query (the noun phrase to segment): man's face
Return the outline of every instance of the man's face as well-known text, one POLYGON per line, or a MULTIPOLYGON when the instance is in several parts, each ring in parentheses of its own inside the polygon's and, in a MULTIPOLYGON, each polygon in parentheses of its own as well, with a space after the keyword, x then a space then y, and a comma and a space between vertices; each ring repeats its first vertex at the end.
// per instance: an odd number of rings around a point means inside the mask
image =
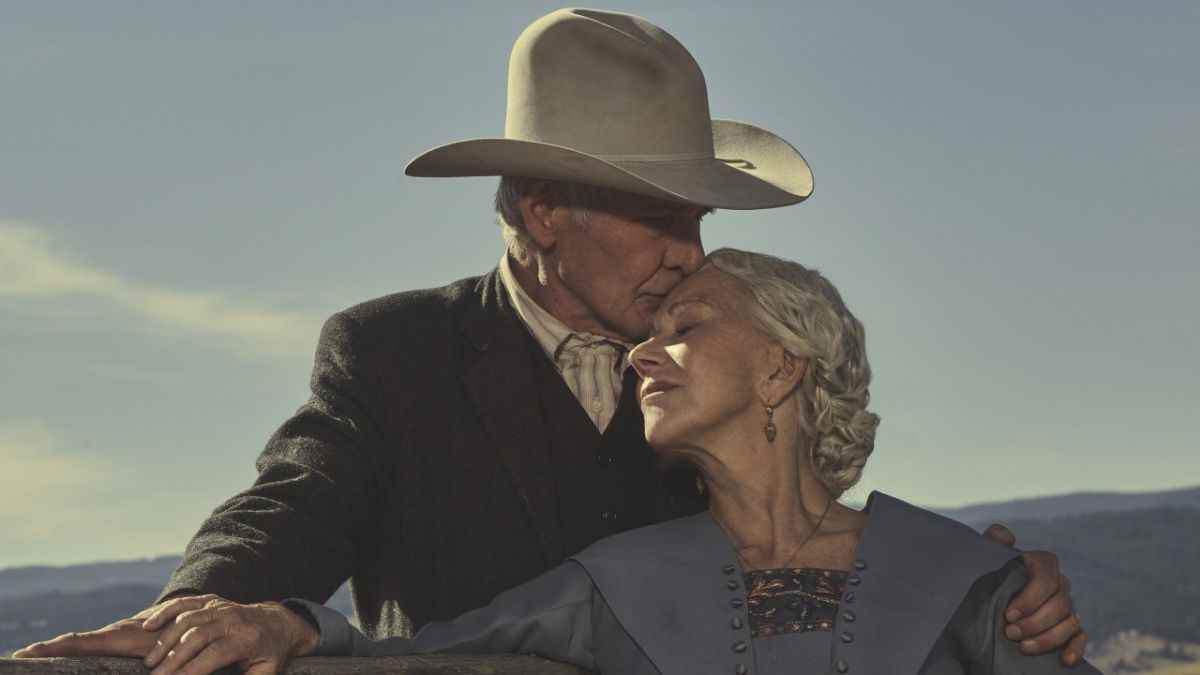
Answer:
POLYGON ((700 236, 700 220, 708 209, 623 193, 615 203, 600 210, 562 209, 571 212, 557 234, 553 266, 566 289, 588 310, 601 332, 632 342, 639 341, 648 334, 653 316, 665 297, 684 277, 700 268, 705 258, 700 236))

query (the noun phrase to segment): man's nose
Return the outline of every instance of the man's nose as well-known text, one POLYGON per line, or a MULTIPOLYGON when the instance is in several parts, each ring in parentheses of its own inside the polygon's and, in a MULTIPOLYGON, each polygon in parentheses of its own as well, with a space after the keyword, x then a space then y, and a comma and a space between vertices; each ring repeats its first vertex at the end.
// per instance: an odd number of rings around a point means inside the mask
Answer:
POLYGON ((701 240, 698 221, 690 221, 673 232, 663 265, 669 269, 678 268, 686 275, 693 273, 702 266, 704 259, 704 252, 701 240))

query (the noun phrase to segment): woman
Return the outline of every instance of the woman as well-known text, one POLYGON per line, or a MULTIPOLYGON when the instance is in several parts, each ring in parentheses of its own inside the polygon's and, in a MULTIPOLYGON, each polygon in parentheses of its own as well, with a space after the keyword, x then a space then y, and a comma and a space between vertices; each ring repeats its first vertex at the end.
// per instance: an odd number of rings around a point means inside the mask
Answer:
MULTIPOLYGON (((1000 634, 1006 602, 1025 583, 1022 563, 1013 550, 985 540, 966 527, 875 491, 862 512, 843 506, 836 499, 858 481, 872 449, 878 416, 867 411, 870 374, 862 329, 831 284, 813 270, 768 256, 723 249, 710 254, 707 265, 674 289, 657 312, 652 335, 629 354, 637 373, 647 441, 669 461, 689 461, 697 467, 710 498, 710 511, 603 539, 557 568, 452 621, 427 624, 413 639, 368 640, 333 610, 305 601, 245 606, 196 598, 175 599, 146 621, 145 628, 156 631, 175 618, 145 662, 163 675, 189 664, 190 675, 227 664, 231 653, 254 671, 270 672, 296 655, 393 655, 435 651, 465 653, 530 652, 604 673, 649 674, 832 672, 949 674, 1069 672, 1052 653, 1030 658, 1000 634), (215 629, 220 612, 240 612, 251 636, 230 635, 215 629)), ((1079 672, 1098 672, 1085 663, 1079 672)))

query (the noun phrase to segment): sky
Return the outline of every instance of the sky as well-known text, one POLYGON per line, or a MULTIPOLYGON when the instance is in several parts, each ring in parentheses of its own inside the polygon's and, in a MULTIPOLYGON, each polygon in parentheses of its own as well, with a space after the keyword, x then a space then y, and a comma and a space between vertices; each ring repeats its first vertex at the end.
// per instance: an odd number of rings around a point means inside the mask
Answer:
MULTIPOLYGON (((129 558, 179 552, 212 508, 253 482, 255 458, 274 429, 305 401, 315 339, 326 316, 388 292, 438 286, 492 269, 503 248, 490 206, 496 178, 406 178, 406 162, 430 147, 458 140, 503 135, 507 54, 524 25, 559 6, 542 2, 421 3, 29 2, 5 4, 0 40, 0 567, 129 558)), ((753 123, 781 135, 805 154, 815 173, 815 195, 801 205, 764 211, 720 211, 704 220, 704 244, 771 252, 823 271, 866 327, 874 410, 883 416, 873 455, 851 501, 878 489, 923 505, 946 506, 1079 490, 1149 491, 1200 484, 1200 438, 1195 421, 1200 392, 1200 264, 1200 6, 1192 2, 915 2, 611 3, 604 8, 647 16, 687 46, 705 73, 713 116, 753 123)))

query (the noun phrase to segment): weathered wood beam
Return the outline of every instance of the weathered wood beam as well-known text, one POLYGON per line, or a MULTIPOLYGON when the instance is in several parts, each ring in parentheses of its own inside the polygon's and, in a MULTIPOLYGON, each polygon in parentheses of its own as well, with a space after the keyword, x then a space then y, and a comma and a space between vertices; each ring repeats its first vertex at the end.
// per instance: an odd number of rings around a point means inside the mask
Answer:
MULTIPOLYGON (((573 666, 532 656, 501 655, 487 656, 429 655, 421 656, 357 658, 337 657, 312 657, 296 659, 288 664, 284 675, 582 675, 583 671, 573 666)), ((150 671, 137 658, 87 657, 86 658, 0 659, 0 675, 146 675, 150 671)))

